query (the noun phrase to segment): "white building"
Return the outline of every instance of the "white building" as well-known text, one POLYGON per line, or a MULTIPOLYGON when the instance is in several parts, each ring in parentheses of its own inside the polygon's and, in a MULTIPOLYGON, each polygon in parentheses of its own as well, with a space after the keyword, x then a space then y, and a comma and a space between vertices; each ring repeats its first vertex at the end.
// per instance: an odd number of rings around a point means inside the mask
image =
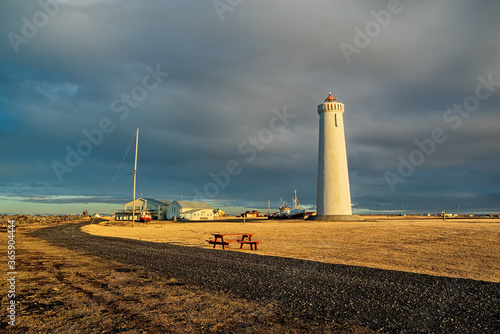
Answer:
MULTIPOLYGON (((161 199, 144 198, 140 198, 135 200, 135 220, 139 222, 140 213, 143 209, 145 205, 147 210, 151 215, 151 220, 166 220, 166 215, 167 207, 171 202, 167 200, 161 199)), ((124 210, 115 213, 115 220, 128 221, 132 220, 133 205, 133 201, 123 204, 124 210)))
POLYGON ((212 206, 210 204, 203 202, 181 201, 174 201, 167 206, 166 214, 166 218, 170 220, 174 218, 186 220, 214 220, 214 214, 212 206))

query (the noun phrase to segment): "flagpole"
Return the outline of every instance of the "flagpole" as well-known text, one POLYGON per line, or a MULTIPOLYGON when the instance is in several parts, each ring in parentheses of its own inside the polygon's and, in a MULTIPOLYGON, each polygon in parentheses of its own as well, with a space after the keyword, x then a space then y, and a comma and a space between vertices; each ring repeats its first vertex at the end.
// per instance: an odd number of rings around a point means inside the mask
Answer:
POLYGON ((135 204, 136 186, 137 162, 138 142, 139 129, 137 127, 136 140, 135 156, 134 175, 133 195, 133 201, 132 227, 134 227, 135 215, 135 204))

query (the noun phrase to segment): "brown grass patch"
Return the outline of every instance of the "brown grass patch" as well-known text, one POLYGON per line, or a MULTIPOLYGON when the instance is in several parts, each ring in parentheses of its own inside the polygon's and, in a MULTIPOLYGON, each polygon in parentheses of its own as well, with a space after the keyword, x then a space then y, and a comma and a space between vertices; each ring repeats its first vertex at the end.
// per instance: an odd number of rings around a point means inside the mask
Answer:
MULTIPOLYGON (((50 244, 30 235, 28 229, 18 229, 16 236, 16 253, 17 273, 16 292, 17 310, 16 329, 7 324, 4 306, 1 314, 0 331, 23 333, 112 333, 120 332, 133 333, 252 333, 260 332, 275 333, 283 332, 296 333, 324 332, 329 333, 370 333, 366 328, 350 325, 327 324, 308 321, 283 314, 276 305, 236 298, 222 292, 210 291, 188 285, 174 277, 169 277, 151 272, 138 266, 125 265, 95 257, 50 244)), ((0 282, 2 305, 7 305, 7 282, 5 279, 0 282)), ((0 233, 0 240, 6 251, 7 233, 0 233)), ((3 260, 2 271, 7 272, 6 261, 3 260)))
MULTIPOLYGON (((256 254, 288 257, 340 264, 344 264, 428 274, 500 282, 500 219, 450 219, 444 220, 432 218, 388 217, 371 217, 363 222, 314 222, 298 220, 288 221, 267 220, 256 222, 223 222, 219 221, 205 222, 157 222, 149 224, 138 224, 133 228, 128 224, 110 221, 83 227, 84 231, 92 234, 128 238, 156 242, 168 242, 182 245, 206 248, 211 248, 207 241, 212 239, 211 233, 238 233, 243 232, 257 234, 253 239, 262 241, 256 254)), ((238 244, 232 244, 229 249, 235 251, 241 251, 238 244)), ((243 252, 253 252, 247 249, 243 252)))

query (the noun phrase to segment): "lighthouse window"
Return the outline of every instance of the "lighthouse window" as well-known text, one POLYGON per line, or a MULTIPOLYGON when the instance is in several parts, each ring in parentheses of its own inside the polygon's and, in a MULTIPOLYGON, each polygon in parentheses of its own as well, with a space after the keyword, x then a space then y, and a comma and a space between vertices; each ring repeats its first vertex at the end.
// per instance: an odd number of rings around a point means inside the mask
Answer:
POLYGON ((335 114, 335 126, 338 127, 337 122, 337 114, 335 114))

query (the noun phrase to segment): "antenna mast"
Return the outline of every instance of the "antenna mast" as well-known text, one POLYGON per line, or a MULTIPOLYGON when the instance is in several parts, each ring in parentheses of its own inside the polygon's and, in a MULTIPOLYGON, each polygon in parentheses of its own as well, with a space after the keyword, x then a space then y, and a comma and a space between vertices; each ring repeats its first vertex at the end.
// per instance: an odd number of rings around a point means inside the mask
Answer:
POLYGON ((137 127, 136 140, 135 156, 134 175, 133 195, 133 196, 132 223, 132 227, 134 227, 135 215, 135 205, 136 185, 136 178, 137 162, 138 142, 139 129, 137 127))

